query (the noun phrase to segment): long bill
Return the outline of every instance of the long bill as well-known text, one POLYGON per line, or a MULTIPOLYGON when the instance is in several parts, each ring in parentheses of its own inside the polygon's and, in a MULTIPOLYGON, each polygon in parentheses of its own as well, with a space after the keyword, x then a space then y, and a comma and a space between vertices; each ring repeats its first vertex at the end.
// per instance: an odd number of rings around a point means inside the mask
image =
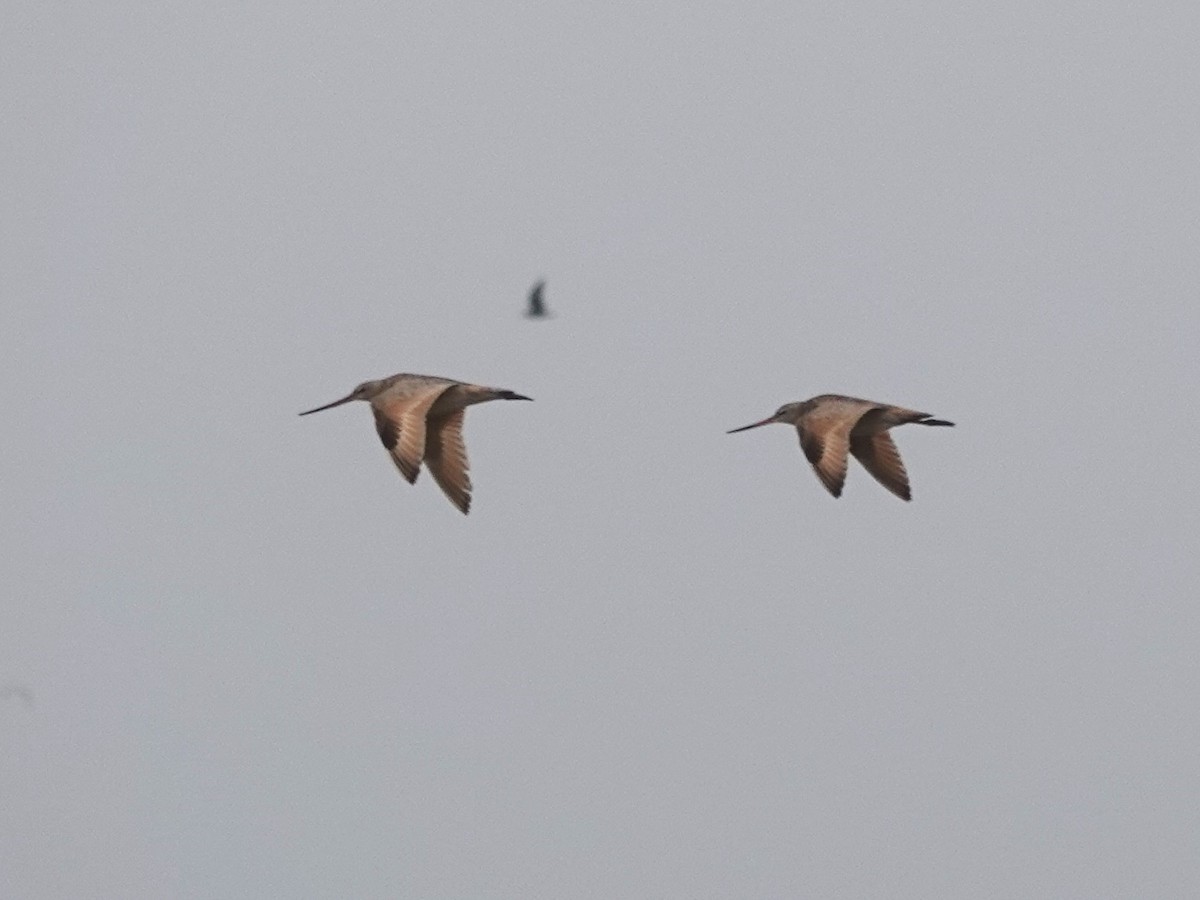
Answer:
POLYGON ((777 421, 774 415, 763 420, 741 427, 730 430, 725 433, 729 434, 736 433, 773 423, 777 421))
POLYGON ((350 401, 356 399, 353 393, 333 402, 322 406, 299 413, 302 416, 329 409, 341 405, 350 401))

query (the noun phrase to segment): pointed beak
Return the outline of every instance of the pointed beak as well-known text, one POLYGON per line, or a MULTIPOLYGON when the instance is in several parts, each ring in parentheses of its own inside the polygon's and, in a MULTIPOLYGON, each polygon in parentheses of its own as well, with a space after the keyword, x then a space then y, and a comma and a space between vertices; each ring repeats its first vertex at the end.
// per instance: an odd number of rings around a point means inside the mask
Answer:
POLYGON ((302 416, 332 408, 341 405, 355 399, 354 393, 328 404, 299 413, 302 416))
POLYGON ((774 415, 763 420, 741 427, 730 430, 725 433, 730 434, 752 429, 776 422, 778 420, 774 415))

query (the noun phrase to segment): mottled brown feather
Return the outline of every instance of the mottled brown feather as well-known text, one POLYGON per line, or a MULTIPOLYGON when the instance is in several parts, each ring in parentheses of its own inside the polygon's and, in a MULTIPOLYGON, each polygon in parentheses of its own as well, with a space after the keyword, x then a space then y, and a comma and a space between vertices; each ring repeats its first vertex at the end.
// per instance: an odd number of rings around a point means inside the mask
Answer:
POLYGON ((868 436, 851 436, 850 441, 850 451, 875 479, 887 489, 905 501, 911 500, 911 493, 907 473, 897 448, 888 432, 884 431, 868 436))
POLYGON ((452 385, 446 384, 432 384, 419 391, 402 396, 384 394, 372 400, 372 407, 380 437, 402 475, 410 483, 414 483, 420 471, 420 467, 426 451, 426 417, 432 404, 452 385))
POLYGON ((462 433, 464 418, 464 410, 459 410, 447 416, 429 422, 426 441, 425 461, 435 481, 450 500, 462 513, 467 514, 470 508, 472 485, 468 473, 469 465, 462 433))
POLYGON ((797 428, 802 449, 821 482, 834 497, 840 497, 843 488, 848 466, 849 433, 852 422, 840 416, 824 416, 809 414, 797 428))

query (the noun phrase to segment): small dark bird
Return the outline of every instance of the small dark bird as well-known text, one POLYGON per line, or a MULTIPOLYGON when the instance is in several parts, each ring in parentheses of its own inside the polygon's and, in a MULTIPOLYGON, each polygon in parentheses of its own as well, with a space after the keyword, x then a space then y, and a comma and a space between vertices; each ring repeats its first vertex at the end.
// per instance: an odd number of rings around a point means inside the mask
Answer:
POLYGON ((546 281, 540 280, 534 284, 529 293, 528 298, 528 308, 525 315, 529 318, 548 318, 550 315, 545 305, 543 295, 546 281))
POLYGON ((727 432, 734 433, 773 423, 792 424, 798 431, 801 448, 821 482, 835 498, 841 495, 848 467, 848 456, 853 455, 880 484, 905 501, 911 500, 909 480, 897 448, 888 432, 894 427, 909 423, 930 426, 954 426, 952 422, 933 418, 931 414, 848 396, 827 394, 804 401, 784 404, 771 417, 727 432))

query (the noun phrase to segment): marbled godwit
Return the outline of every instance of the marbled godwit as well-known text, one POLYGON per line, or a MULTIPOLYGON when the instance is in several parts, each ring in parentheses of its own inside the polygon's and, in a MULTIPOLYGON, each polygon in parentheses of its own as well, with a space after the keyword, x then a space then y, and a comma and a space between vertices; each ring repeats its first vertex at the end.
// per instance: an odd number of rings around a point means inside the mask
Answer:
POLYGON ((347 397, 299 414, 306 415, 356 400, 367 400, 372 408, 378 434, 400 472, 410 484, 415 482, 423 460, 440 488, 455 506, 465 514, 469 511, 472 487, 468 473, 469 466, 462 434, 465 407, 493 400, 532 400, 513 391, 465 383, 445 378, 402 373, 385 378, 360 384, 347 397))
POLYGON ((528 296, 528 308, 525 315, 530 318, 545 318, 549 317, 549 313, 545 306, 543 295, 545 286, 545 280, 540 280, 533 285, 528 296))
POLYGON ((932 418, 930 414, 843 395, 825 394, 803 401, 784 404, 771 417, 726 433, 734 433, 773 423, 791 424, 797 428, 802 449, 822 483, 835 498, 840 496, 848 469, 848 454, 852 454, 879 483, 903 500, 911 500, 909 481, 902 460, 888 430, 899 425, 910 423, 932 426, 954 426, 952 422, 932 418))

